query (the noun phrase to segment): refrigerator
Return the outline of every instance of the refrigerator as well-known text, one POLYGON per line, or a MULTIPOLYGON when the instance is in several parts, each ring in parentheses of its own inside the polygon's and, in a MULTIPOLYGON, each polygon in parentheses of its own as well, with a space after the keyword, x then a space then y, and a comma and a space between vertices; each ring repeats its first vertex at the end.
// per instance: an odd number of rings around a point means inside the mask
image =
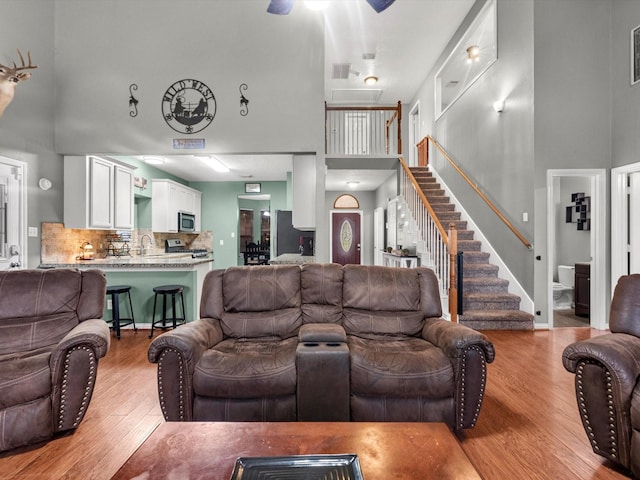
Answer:
POLYGON ((275 251, 277 256, 287 253, 302 253, 303 256, 309 256, 313 255, 314 232, 304 231, 296 229, 292 226, 292 211, 288 210, 275 210, 276 221, 275 238, 275 251))

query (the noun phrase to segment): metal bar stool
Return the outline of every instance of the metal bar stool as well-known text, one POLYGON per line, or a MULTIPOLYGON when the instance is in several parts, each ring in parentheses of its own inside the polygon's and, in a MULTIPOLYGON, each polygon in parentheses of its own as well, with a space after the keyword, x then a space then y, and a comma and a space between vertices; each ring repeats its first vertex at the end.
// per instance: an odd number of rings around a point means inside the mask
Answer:
POLYGON ((138 331, 136 327, 131 299, 131 286, 124 285, 107 286, 106 294, 111 296, 112 310, 112 329, 114 329, 118 340, 121 338, 121 327, 128 325, 133 324, 134 331, 138 331), (128 298, 131 318, 122 318, 120 315, 120 299, 119 295, 126 293, 128 298))
POLYGON ((183 293, 184 286, 180 285, 165 285, 152 288, 154 292, 154 303, 152 321, 151 332, 148 338, 152 338, 153 334, 154 328, 166 329, 171 328, 176 328, 177 325, 182 324, 186 322, 186 318, 183 293), (162 317, 156 321, 156 309, 157 299, 160 294, 162 297, 162 317), (180 294, 180 301, 182 309, 182 316, 178 318, 176 310, 176 295, 180 294), (172 316, 167 318, 167 296, 171 295, 172 316), (172 325, 167 325, 167 321, 171 321, 172 325), (159 323, 161 325, 156 327, 159 323))

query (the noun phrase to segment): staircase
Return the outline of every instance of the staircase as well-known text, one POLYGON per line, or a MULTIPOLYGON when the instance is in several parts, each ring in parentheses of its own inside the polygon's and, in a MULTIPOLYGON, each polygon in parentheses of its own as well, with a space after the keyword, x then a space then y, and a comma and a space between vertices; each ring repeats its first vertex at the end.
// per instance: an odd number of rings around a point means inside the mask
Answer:
POLYGON ((474 239, 474 230, 467 230, 467 222, 460 220, 461 214, 455 210, 455 205, 450 202, 444 191, 426 167, 412 167, 410 170, 430 203, 440 223, 447 229, 452 222, 458 231, 458 250, 463 252, 463 314, 458 316, 458 322, 477 330, 534 330, 534 316, 519 309, 521 297, 508 293, 508 281, 498 277, 498 267, 488 262, 491 254, 481 251, 481 242, 474 239))

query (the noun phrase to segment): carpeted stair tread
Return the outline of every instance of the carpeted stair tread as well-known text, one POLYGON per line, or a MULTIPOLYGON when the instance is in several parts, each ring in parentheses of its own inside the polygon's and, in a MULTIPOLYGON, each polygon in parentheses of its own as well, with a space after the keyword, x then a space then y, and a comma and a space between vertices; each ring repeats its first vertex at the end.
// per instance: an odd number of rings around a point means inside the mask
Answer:
MULTIPOLYGON (((490 257, 490 255, 488 252, 478 251, 469 251, 463 253, 463 265, 466 266, 472 264, 487 264, 490 257)), ((460 235, 460 232, 457 233, 460 235)))
POLYGON ((474 277, 470 277, 464 276, 463 281, 463 295, 470 293, 504 293, 508 291, 509 281, 498 277, 488 277, 484 276, 474 277))
POLYGON ((534 316, 526 312, 519 310, 479 310, 477 311, 469 310, 458 316, 458 323, 465 325, 475 330, 534 330, 534 316))
POLYGON ((463 301, 464 311, 471 310, 517 310, 520 304, 520 297, 516 295, 505 292, 501 293, 489 292, 472 292, 474 293, 464 292, 463 297, 463 301))

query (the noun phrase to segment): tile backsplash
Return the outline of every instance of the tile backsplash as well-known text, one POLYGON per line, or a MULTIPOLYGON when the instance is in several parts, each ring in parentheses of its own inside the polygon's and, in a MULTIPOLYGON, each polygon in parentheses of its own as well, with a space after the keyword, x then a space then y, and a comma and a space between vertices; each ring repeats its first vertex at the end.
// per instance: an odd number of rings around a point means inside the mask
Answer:
MULTIPOLYGON (((74 261, 82 254, 81 247, 85 241, 93 244, 96 258, 103 258, 108 255, 110 245, 115 246, 116 250, 121 248, 124 242, 112 242, 111 238, 116 231, 106 230, 75 229, 67 228, 61 223, 41 223, 41 263, 70 263, 74 261)), ((165 240, 178 238, 184 241, 188 249, 206 249, 211 251, 213 247, 213 235, 211 231, 205 231, 198 234, 172 233, 155 233, 148 229, 137 229, 130 231, 131 235, 128 244, 130 255, 140 255, 140 240, 145 233, 154 241, 150 246, 145 238, 145 246, 151 254, 165 252, 165 240)))

